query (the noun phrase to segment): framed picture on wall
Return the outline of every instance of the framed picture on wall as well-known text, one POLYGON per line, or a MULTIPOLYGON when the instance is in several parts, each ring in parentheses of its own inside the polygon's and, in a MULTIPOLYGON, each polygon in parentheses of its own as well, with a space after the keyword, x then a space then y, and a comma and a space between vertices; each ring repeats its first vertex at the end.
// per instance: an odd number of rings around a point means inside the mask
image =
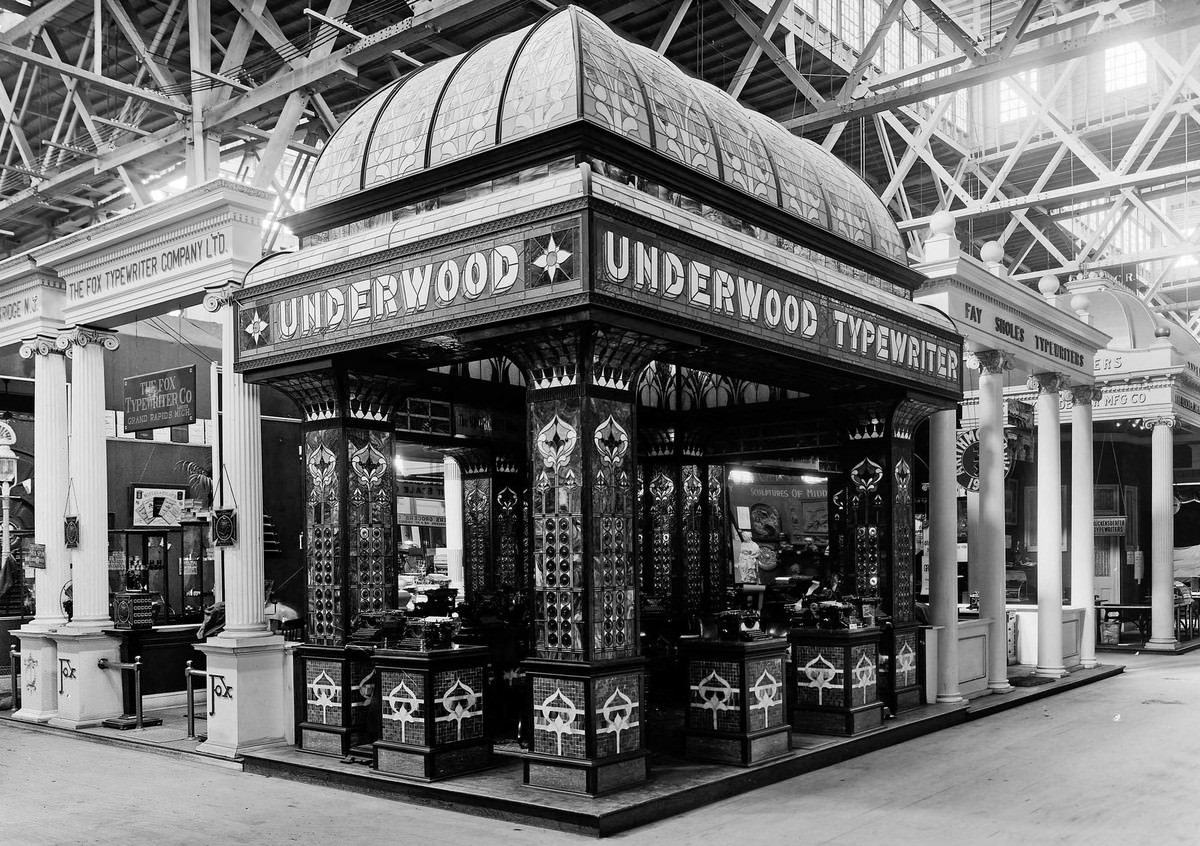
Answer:
POLYGON ((135 527, 174 527, 180 525, 185 500, 188 495, 188 488, 181 486, 157 485, 131 485, 132 512, 131 525, 135 527))

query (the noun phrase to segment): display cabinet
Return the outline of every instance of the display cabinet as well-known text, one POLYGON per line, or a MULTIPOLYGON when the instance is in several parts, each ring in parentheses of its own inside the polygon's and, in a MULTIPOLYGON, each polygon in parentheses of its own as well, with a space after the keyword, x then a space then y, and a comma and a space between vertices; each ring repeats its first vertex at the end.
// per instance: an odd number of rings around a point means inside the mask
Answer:
POLYGON ((212 603, 215 578, 214 560, 207 539, 208 523, 201 521, 183 523, 177 527, 132 528, 109 531, 109 593, 148 593, 153 599, 153 624, 201 622, 204 608, 212 603))

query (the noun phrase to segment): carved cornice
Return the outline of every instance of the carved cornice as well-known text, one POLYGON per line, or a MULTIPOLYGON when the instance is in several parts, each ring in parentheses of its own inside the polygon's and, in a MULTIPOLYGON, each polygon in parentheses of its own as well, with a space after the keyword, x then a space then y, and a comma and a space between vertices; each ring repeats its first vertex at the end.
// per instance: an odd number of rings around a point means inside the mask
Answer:
POLYGON ((1168 429, 1172 429, 1179 425, 1176 419, 1173 415, 1161 415, 1154 417, 1138 418, 1132 423, 1137 428, 1149 431, 1159 427, 1164 427, 1168 429))
POLYGON ((74 349, 85 347, 89 345, 98 345, 109 351, 115 351, 119 346, 119 339, 115 333, 96 327, 78 325, 62 330, 58 335, 55 342, 57 348, 65 353, 68 358, 73 357, 74 349))

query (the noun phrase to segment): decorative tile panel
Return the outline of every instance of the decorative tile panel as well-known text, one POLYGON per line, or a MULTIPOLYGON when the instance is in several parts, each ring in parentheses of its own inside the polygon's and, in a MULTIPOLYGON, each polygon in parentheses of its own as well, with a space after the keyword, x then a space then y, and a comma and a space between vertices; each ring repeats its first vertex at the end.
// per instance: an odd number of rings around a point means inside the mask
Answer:
POLYGON ((342 698, 343 665, 339 662, 308 659, 305 663, 305 691, 306 721, 315 724, 337 726, 342 725, 342 709, 344 704, 342 698))
POLYGON ((382 729, 381 740, 418 745, 425 743, 424 728, 425 678, 424 674, 398 670, 385 669, 381 671, 382 729))
POLYGON ((596 757, 600 759, 626 753, 640 751, 642 747, 642 704, 644 700, 641 674, 632 673, 598 678, 593 683, 592 697, 595 703, 594 728, 596 739, 596 757))
POLYGON ((535 676, 532 684, 534 729, 533 736, 534 752, 561 757, 583 759, 586 755, 586 711, 585 685, 580 681, 569 679, 557 679, 535 676))
POLYGON ((630 405, 601 400, 591 400, 594 418, 600 421, 591 436, 593 453, 591 570, 593 587, 591 620, 594 634, 592 658, 598 660, 636 655, 638 650, 637 634, 635 630, 635 595, 633 549, 633 454, 630 434, 632 419, 630 405))
POLYGON ((719 731, 743 731, 741 715, 741 667, 738 663, 722 661, 692 660, 688 666, 690 690, 688 724, 691 728, 719 731))
POLYGON ((436 742, 440 744, 483 737, 484 728, 484 668, 480 666, 450 671, 442 671, 434 674, 434 706, 436 730, 436 742))
POLYGON ((784 686, 786 682, 784 662, 782 657, 759 660, 747 663, 748 718, 748 730, 753 731, 780 726, 786 721, 784 709, 784 686))

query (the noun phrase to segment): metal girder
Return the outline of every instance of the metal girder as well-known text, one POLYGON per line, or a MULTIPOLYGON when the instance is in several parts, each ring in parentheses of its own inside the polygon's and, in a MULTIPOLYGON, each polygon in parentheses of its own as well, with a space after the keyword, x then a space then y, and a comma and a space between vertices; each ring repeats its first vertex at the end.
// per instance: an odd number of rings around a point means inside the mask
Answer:
POLYGON ((763 37, 759 29, 745 12, 731 0, 717 0, 720 4, 759 47, 776 65, 788 80, 810 103, 817 104, 825 103, 825 99, 787 57, 782 54, 770 41, 763 37))
POLYGON ((664 54, 673 40, 684 17, 692 6, 692 0, 676 0, 675 4, 651 46, 658 54, 664 54))
POLYGON ((174 114, 186 114, 189 110, 188 105, 150 90, 124 84, 75 66, 58 61, 24 48, 0 41, 0 52, 25 62, 76 78, 92 87, 108 91, 123 96, 128 96, 174 114))
MULTIPOLYGON (((944 77, 905 86, 892 91, 867 96, 845 104, 831 102, 818 106, 813 112, 782 121, 787 128, 807 132, 827 128, 836 123, 933 98, 961 89, 1017 74, 1034 67, 1048 67, 1094 54, 1109 47, 1136 40, 1146 39, 1200 25, 1200 4, 1187 0, 1164 6, 1165 10, 1137 21, 1013 54, 1005 59, 987 53, 975 64, 944 77)), ((1039 31, 1031 29, 1026 31, 1023 44, 1039 31)))
POLYGON ((733 97, 739 97, 744 87, 763 52, 762 43, 770 41, 779 22, 789 10, 794 0, 773 0, 773 4, 767 15, 762 27, 752 41, 738 68, 734 73, 727 91, 733 97))
POLYGON ((983 56, 978 47, 980 39, 977 35, 967 32, 952 13, 942 6, 940 0, 913 0, 916 7, 926 14, 939 30, 943 32, 968 58, 975 59, 983 56))

